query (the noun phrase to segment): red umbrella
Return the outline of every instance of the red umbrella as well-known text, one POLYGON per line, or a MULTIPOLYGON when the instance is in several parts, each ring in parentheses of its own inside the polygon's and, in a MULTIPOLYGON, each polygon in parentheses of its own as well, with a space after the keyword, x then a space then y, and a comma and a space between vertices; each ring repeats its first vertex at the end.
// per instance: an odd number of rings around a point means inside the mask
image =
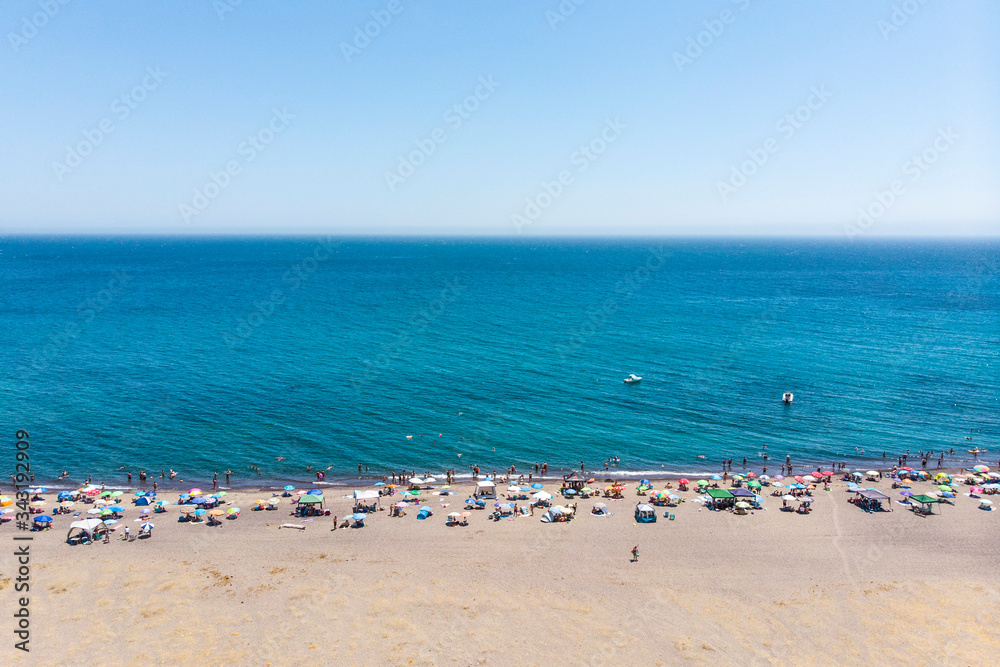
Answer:
POLYGON ((804 483, 804 480, 802 476, 798 476, 798 475, 794 477, 795 481, 799 482, 800 483, 804 483))
POLYGON ((679 484, 688 484, 690 483, 688 479, 684 478, 682 478, 679 480, 679 484))
POLYGON ((756 476, 754 472, 752 471, 750 471, 747 475, 748 478, 752 478, 756 476))
POLYGON ((832 471, 823 471, 821 474, 824 476, 830 476, 834 475, 834 472, 832 471))
POLYGON ((906 471, 911 471, 914 469, 910 467, 902 467, 899 469, 906 471))

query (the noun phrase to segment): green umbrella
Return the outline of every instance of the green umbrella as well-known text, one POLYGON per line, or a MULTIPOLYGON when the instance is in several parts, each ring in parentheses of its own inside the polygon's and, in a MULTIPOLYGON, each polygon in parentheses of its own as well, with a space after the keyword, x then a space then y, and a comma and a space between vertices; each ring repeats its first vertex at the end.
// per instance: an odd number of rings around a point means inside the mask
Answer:
POLYGON ((418 490, 412 490, 404 493, 408 493, 410 495, 419 495, 422 493, 418 490))
POLYGON ((701 486, 706 485, 709 483, 705 480, 698 480, 697 485, 701 486))
POLYGON ((937 488, 942 491, 953 491, 952 487, 945 485, 938 485, 937 488))
POLYGON ((119 490, 117 491, 111 492, 111 496, 115 497, 122 496, 123 494, 123 492, 119 490))
POLYGON ((753 488, 760 488, 761 486, 760 482, 754 481, 752 481, 748 483, 748 487, 753 488))
POLYGON ((110 497, 112 494, 112 492, 110 491, 104 491, 99 494, 99 497, 110 497))
POLYGON ((220 496, 220 497, 223 496, 228 495, 228 492, 222 491, 220 491, 213 495, 220 496))

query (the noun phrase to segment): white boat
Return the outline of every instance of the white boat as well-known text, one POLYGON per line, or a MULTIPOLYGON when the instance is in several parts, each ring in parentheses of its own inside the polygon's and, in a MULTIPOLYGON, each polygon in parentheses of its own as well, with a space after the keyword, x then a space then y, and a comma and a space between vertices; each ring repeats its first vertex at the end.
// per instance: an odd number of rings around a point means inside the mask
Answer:
POLYGON ((793 401, 794 397, 793 393, 791 392, 785 392, 783 395, 782 399, 784 403, 789 404, 793 401))
POLYGON ((624 379, 624 383, 629 384, 633 384, 641 382, 642 377, 638 376, 634 374, 630 374, 629 376, 624 379))

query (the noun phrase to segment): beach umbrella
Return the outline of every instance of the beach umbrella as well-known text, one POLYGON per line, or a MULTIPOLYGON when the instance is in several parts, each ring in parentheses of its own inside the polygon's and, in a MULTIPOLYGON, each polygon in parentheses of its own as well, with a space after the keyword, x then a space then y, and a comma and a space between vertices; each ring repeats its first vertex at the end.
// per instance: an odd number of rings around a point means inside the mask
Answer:
POLYGON ((196 496, 201 494, 202 490, 199 488, 193 488, 188 491, 190 496, 196 496))
POLYGON ((292 485, 285 485, 282 490, 289 491, 295 490, 295 487, 292 485))
POLYGON ((412 490, 403 492, 405 496, 407 494, 413 496, 421 495, 421 492, 418 490, 412 490))
POLYGON ((366 519, 366 515, 362 513, 354 513, 351 518, 355 521, 363 521, 366 519))
POLYGON ((195 512, 195 508, 191 506, 183 506, 179 508, 180 513, 188 514, 194 512, 195 512))
POLYGON ((196 497, 190 500, 191 504, 198 505, 204 504, 208 501, 204 498, 200 497, 196 497))
POLYGON ((642 479, 641 481, 640 479, 640 484, 643 485, 648 486, 646 487, 651 486, 651 482, 647 479, 642 479))
POLYGON ((43 523, 48 523, 52 521, 53 520, 51 516, 42 515, 34 518, 35 523, 36 522, 43 523))
POLYGON ((785 479, 786 478, 782 475, 775 475, 774 478, 775 479, 780 481, 785 479))
POLYGON ((784 486, 783 482, 777 481, 771 485, 777 488, 783 488, 784 486))
POLYGON ((460 518, 461 514, 457 512, 453 512, 446 515, 450 518, 460 518))
POLYGON ((936 486, 936 488, 942 491, 951 491, 952 489, 951 487, 946 485, 941 484, 936 486))
POLYGON ((214 497, 220 498, 225 496, 228 495, 228 491, 220 491, 216 493, 215 492, 214 497))
POLYGON ((323 495, 324 491, 317 489, 311 489, 306 493, 309 495, 323 495))
MULTIPOLYGON (((46 493, 50 490, 49 489, 41 487, 36 487, 38 488, 30 489, 29 488, 28 493, 33 494, 39 494, 46 493)), ((986 467, 984 466, 979 466, 982 467, 986 467)))
POLYGON ((689 480, 686 478, 681 478, 678 482, 679 484, 683 484, 685 485, 690 484, 689 480))
POLYGON ((752 471, 751 471, 747 473, 747 477, 749 478, 753 478, 757 475, 752 471))
POLYGON ((553 496, 549 493, 544 491, 540 491, 535 493, 532 497, 538 500, 550 500, 553 496))
POLYGON ((372 486, 379 487, 387 485, 385 483, 380 481, 381 482, 377 482, 372 486))
POLYGON ((834 471, 828 470, 826 471, 824 471, 820 474, 823 476, 831 476, 835 474, 834 471))
POLYGON ((736 503, 736 507, 745 509, 750 507, 750 504, 744 501, 741 501, 736 503))
POLYGON ((106 508, 99 510, 99 514, 103 516, 106 515, 111 515, 114 513, 109 509, 106 508))
POLYGON ((43 500, 38 500, 40 501, 34 501, 30 503, 30 506, 35 507, 42 507, 47 503, 43 500))
POLYGON ((111 493, 112 498, 113 497, 117 497, 122 496, 124 492, 119 490, 116 490, 111 493))
POLYGON ((196 516, 201 516, 206 514, 208 510, 201 509, 197 509, 193 511, 196 516))
POLYGON ((463 512, 459 515, 463 518, 466 518, 470 516, 471 516, 471 512, 465 511, 467 512, 463 512))
POLYGON ((801 479, 805 482, 811 483, 817 481, 817 480, 818 479, 811 475, 806 475, 801 479))
POLYGON ((106 498, 104 497, 109 497, 113 494, 112 493, 111 491, 104 491, 99 494, 99 497, 106 498))
POLYGON ((140 526, 142 530, 146 530, 148 531, 153 529, 154 525, 152 522, 144 522, 140 526))
POLYGON ((94 515, 101 514, 102 510, 99 508, 92 508, 86 511, 88 512, 86 513, 94 515))
POLYGON ((988 499, 979 499, 980 505, 983 505, 988 506, 993 505, 993 501, 992 501, 988 499))
POLYGON ((543 485, 539 483, 533 483, 532 485, 531 483, 531 488, 536 489, 542 489, 543 487, 543 485))
POLYGON ((782 499, 787 501, 790 500, 795 500, 795 497, 791 495, 787 494, 784 495, 780 497, 782 498, 782 499))
POLYGON ((723 478, 719 475, 711 475, 710 479, 713 480, 718 481, 722 479, 723 478))
POLYGON ((139 513, 142 515, 145 515, 149 513, 151 511, 147 508, 142 508, 139 513))
POLYGON ((749 482, 748 483, 748 487, 751 488, 761 488, 761 483, 757 481, 751 481, 749 482))
POLYGON ((280 503, 280 499, 272 497, 272 498, 268 499, 267 503, 271 505, 276 505, 280 503))
POLYGON ((240 508, 236 507, 232 507, 228 509, 228 514, 232 515, 241 513, 240 512, 240 508))
POLYGON ((520 488, 516 485, 512 485, 508 487, 507 491, 512 493, 516 493, 520 492, 520 488))
POLYGON ((72 501, 64 501, 59 504, 63 507, 66 508, 72 507, 76 504, 72 501))
MULTIPOLYGON (((972 467, 976 472, 985 473, 989 473, 991 469, 987 466, 983 465, 977 465, 972 467)), ((36 490, 35 492, 42 492, 36 490)))
POLYGON ((113 525, 119 522, 115 519, 107 519, 102 522, 106 525, 113 525))
POLYGON ((158 506, 163 507, 167 506, 171 504, 170 501, 165 500, 161 500, 154 503, 158 506))
POLYGON ((113 512, 124 512, 125 508, 122 506, 118 505, 114 505, 108 508, 108 509, 113 512))
POLYGON ((211 516, 220 516, 224 515, 224 511, 220 509, 211 509, 213 510, 208 510, 207 513, 211 516))
POLYGON ((905 490, 900 492, 900 495, 906 497, 912 496, 915 494, 911 491, 909 490, 905 490))
MULTIPOLYGON (((400 508, 404 508, 408 506, 406 502, 401 501, 396 503, 396 507, 400 508)), ((470 499, 466 502, 472 502, 472 499, 470 499)))
POLYGON ((698 486, 704 486, 708 485, 708 481, 704 480, 698 480, 697 483, 698 486))
POLYGON ((577 491, 573 489, 565 489, 564 492, 565 495, 576 495, 577 491))

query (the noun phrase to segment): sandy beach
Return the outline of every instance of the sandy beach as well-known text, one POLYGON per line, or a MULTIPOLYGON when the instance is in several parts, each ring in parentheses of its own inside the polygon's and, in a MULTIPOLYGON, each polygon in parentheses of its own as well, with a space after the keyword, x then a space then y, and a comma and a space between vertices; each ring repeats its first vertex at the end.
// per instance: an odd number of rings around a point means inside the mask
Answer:
MULTIPOLYGON (((243 515, 216 527, 178 522, 178 507, 156 516, 152 538, 72 547, 64 543, 70 517, 58 517, 54 529, 32 535, 31 656, 5 648, 14 664, 78 665, 85 655, 111 665, 145 664, 542 665, 557 660, 569 664, 818 664, 868 663, 973 664, 1000 648, 1000 569, 996 568, 1000 513, 980 511, 976 499, 961 496, 929 517, 917 516, 893 500, 893 511, 870 514, 849 503, 844 482, 835 482, 830 491, 817 490, 811 515, 780 512, 781 500, 767 496, 766 508, 743 516, 703 509, 691 491, 672 512, 677 519, 639 525, 634 519, 635 485, 631 484, 622 500, 580 499, 579 517, 568 523, 546 524, 536 515, 491 521, 487 511, 474 511, 466 527, 445 527, 446 513, 463 509, 465 496, 422 496, 435 514, 421 522, 412 508, 403 518, 377 511, 362 529, 332 530, 332 516, 303 521, 290 516, 288 498, 274 511, 249 512, 252 501, 272 493, 237 491, 226 497, 243 515), (609 517, 589 514, 595 500, 608 504, 609 517), (639 545, 640 561, 630 563, 630 549, 639 545), (278 527, 286 523, 305 525, 305 530, 278 527)), ((327 507, 340 518, 351 512, 350 488, 326 490, 327 507)), ((14 606, 9 557, 0 567, 5 609, 14 606)), ((130 506, 120 526, 131 525, 139 510, 130 506)), ((19 533, 9 522, 1 530, 8 538, 19 533)), ((885 480, 874 485, 898 498, 885 480)))

